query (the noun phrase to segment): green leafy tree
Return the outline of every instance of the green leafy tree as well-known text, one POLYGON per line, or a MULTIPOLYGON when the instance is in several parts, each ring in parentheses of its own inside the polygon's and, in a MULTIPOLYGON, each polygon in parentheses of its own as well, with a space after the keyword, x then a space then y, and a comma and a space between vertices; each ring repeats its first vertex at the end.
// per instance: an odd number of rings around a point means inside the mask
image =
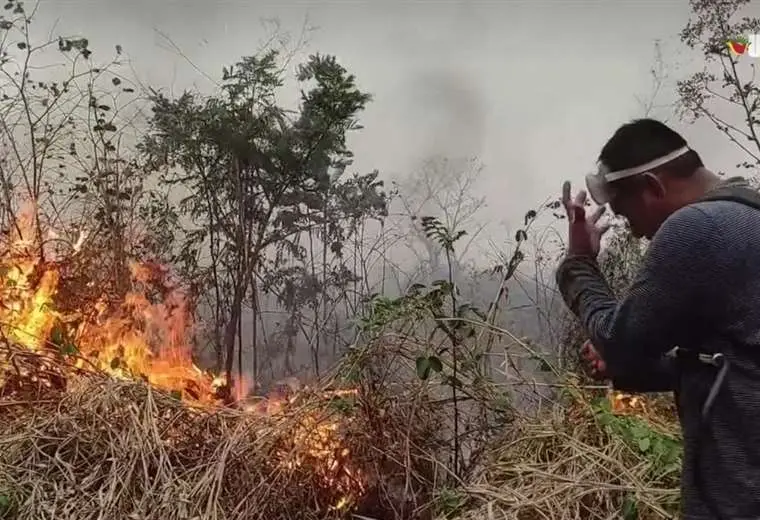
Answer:
MULTIPOLYGON (((275 293, 291 312, 305 302, 314 308, 330 278, 327 256, 340 256, 350 219, 367 213, 384 214, 385 200, 376 173, 345 179, 346 168, 351 164, 352 154, 345 143, 348 133, 359 128, 357 117, 371 97, 357 88, 355 80, 332 56, 313 55, 297 69, 296 79, 302 88, 301 103, 295 112, 278 105, 277 94, 285 80, 277 51, 271 50, 259 56, 246 57, 223 71, 221 91, 210 96, 187 92, 175 100, 155 92, 150 134, 142 146, 153 167, 162 170, 164 183, 187 190, 179 211, 194 223, 187 230, 177 258, 187 275, 200 281, 195 289, 200 293, 210 292, 214 314, 217 361, 229 375, 233 370, 236 337, 238 341, 238 367, 242 371, 241 321, 245 302, 250 302, 256 317, 260 290, 275 293), (303 244, 304 235, 322 241, 321 266, 304 266, 314 258, 303 244)), ((286 333, 294 334, 299 324, 293 318, 286 333)), ((254 355, 254 374, 259 369, 254 355)), ((254 347, 258 334, 254 326, 254 347)))

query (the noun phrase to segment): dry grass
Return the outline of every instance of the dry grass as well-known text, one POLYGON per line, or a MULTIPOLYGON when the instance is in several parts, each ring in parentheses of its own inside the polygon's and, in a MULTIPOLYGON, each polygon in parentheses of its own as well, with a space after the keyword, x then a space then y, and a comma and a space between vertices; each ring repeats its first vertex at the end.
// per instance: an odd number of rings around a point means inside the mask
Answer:
POLYGON ((593 519, 636 518, 646 520, 672 518, 677 508, 678 457, 672 409, 659 407, 639 417, 617 416, 595 403, 591 394, 577 389, 564 402, 538 417, 520 417, 507 427, 476 475, 456 491, 457 511, 445 503, 452 490, 435 491, 437 467, 426 454, 440 449, 441 415, 427 403, 418 388, 412 396, 395 385, 391 396, 376 389, 347 398, 325 399, 322 392, 307 393, 279 415, 263 416, 237 410, 193 408, 140 382, 117 381, 90 371, 73 373, 60 359, 0 345, 0 399, 0 513, 13 520, 92 519, 162 520, 303 519, 350 518, 353 513, 380 520, 431 518, 434 509, 462 519, 593 519))
POLYGON ((634 416, 617 416, 592 401, 590 393, 575 392, 569 405, 559 405, 540 418, 524 418, 517 421, 491 454, 490 461, 465 492, 471 502, 468 512, 460 515, 460 519, 518 519, 523 520, 600 519, 635 518, 639 520, 669 519, 677 515, 680 446, 675 433, 676 419, 670 406, 658 406, 646 414, 634 416))
MULTIPOLYGON (((211 411, 192 408, 139 382, 123 382, 96 375, 81 375, 67 380, 68 386, 42 384, 60 377, 41 377, 40 358, 23 351, 12 352, 5 346, 6 369, 4 380, 5 394, 0 393, 0 496, 6 505, 5 516, 16 520, 71 519, 187 520, 194 519, 318 519, 344 517, 348 509, 378 518, 421 518, 429 498, 429 473, 414 446, 435 438, 436 425, 421 414, 425 407, 416 407, 414 412, 396 400, 379 405, 376 395, 371 405, 360 396, 349 400, 327 400, 308 394, 281 415, 265 416, 225 409, 211 411), (25 369, 33 369, 35 382, 27 375, 23 386, 18 381, 25 369), (353 506, 335 509, 348 497, 353 499, 353 506)), ((55 367, 55 360, 47 359, 44 364, 55 367)), ((48 368, 47 375, 58 373, 48 368)))

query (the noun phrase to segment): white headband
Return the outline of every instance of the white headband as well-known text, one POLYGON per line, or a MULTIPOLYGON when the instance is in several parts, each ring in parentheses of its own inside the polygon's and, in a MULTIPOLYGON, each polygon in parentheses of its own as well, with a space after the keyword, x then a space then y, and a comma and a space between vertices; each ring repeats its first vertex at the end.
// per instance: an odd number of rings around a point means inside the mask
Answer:
POLYGON ((612 182, 646 172, 663 165, 687 153, 690 149, 687 145, 679 149, 659 158, 653 160, 641 165, 621 170, 610 172, 608 167, 604 164, 600 162, 597 174, 588 174, 586 177, 586 184, 588 192, 591 197, 596 203, 600 205, 608 203, 612 197, 612 193, 608 184, 612 182))
POLYGON ((613 172, 609 172, 608 168, 602 163, 600 163, 599 170, 599 174, 602 175, 607 182, 612 182, 648 171, 663 165, 685 154, 690 150, 687 145, 666 155, 651 161, 642 165, 613 172))

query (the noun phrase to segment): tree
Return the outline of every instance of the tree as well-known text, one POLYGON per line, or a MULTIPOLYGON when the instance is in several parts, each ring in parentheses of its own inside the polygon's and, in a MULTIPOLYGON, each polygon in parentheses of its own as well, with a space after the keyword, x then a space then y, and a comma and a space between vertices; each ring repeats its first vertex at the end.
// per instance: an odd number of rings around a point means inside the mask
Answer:
POLYGON ((466 229, 471 230, 452 261, 457 272, 474 241, 482 234, 485 224, 476 222, 478 213, 485 207, 485 198, 474 194, 483 167, 478 160, 471 158, 450 158, 436 156, 425 159, 417 170, 405 180, 397 183, 398 197, 404 219, 409 219, 408 224, 411 228, 411 234, 406 228, 408 222, 403 222, 401 234, 406 237, 405 241, 408 248, 414 253, 418 263, 418 273, 435 278, 445 274, 446 268, 445 249, 437 242, 429 237, 424 228, 421 217, 428 216, 435 217, 448 229, 457 230, 466 229))
POLYGON ((80 35, 56 35, 41 41, 32 40, 29 29, 37 8, 27 11, 22 1, 8 0, 0 17, 0 199, 0 225, 7 230, 17 225, 17 212, 24 204, 33 204, 40 260, 48 260, 51 252, 67 257, 66 275, 59 288, 61 303, 67 308, 74 307, 78 301, 108 293, 117 297, 129 290, 128 260, 141 256, 161 257, 172 233, 173 216, 161 195, 148 187, 146 173, 133 154, 135 119, 140 111, 140 98, 121 70, 122 48, 117 44, 112 55, 103 60, 91 49, 87 38, 80 35), (43 228, 55 233, 53 241, 41 233, 43 228), (159 240, 150 238, 145 229, 150 229, 159 240), (80 284, 80 278, 87 278, 90 284, 80 284))
MULTIPOLYGON (((303 89, 299 108, 293 112, 277 104, 276 97, 285 80, 277 51, 271 50, 258 56, 244 57, 233 66, 224 69, 221 91, 210 97, 188 92, 173 100, 160 93, 154 93, 150 133, 142 147, 153 168, 163 170, 164 183, 188 190, 180 211, 195 224, 187 229, 177 260, 184 265, 185 274, 199 280, 196 292, 214 291, 211 300, 216 326, 217 360, 229 376, 232 371, 236 337, 238 341, 238 371, 242 372, 241 324, 244 302, 251 302, 255 325, 260 290, 274 293, 291 313, 288 334, 293 334, 299 325, 294 313, 305 303, 315 308, 331 275, 326 256, 341 256, 348 220, 367 214, 383 215, 386 201, 376 172, 347 179, 343 177, 353 155, 346 145, 346 135, 359 128, 357 116, 371 97, 356 87, 355 79, 331 56, 312 55, 298 70, 296 79, 303 89), (321 266, 304 266, 312 258, 302 242, 304 235, 321 241, 321 266)), ((254 326, 254 352, 258 333, 254 326)), ((254 374, 258 371, 254 355, 254 374)))
POLYGON ((681 41, 704 57, 705 63, 704 70, 696 73, 684 80, 677 82, 682 116, 695 120, 701 118, 707 119, 746 155, 746 159, 738 164, 737 168, 756 168, 760 163, 760 90, 754 80, 754 64, 740 63, 741 58, 731 54, 727 45, 729 38, 760 32, 760 18, 741 16, 744 9, 750 4, 750 0, 729 0, 718 2, 711 0, 691 0, 692 17, 681 33, 681 41))

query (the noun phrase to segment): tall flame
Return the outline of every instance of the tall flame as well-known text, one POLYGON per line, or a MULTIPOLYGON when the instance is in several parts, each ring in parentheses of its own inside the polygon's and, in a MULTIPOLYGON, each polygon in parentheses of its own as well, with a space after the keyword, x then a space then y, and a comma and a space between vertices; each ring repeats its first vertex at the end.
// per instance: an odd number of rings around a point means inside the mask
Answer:
MULTIPOLYGON (((53 348, 76 354, 79 368, 95 368, 116 378, 144 379, 155 388, 170 392, 188 402, 204 405, 221 403, 220 388, 229 386, 224 380, 198 368, 191 359, 194 326, 188 301, 180 286, 171 282, 165 269, 158 265, 134 263, 129 264, 132 290, 116 303, 104 297, 74 312, 65 312, 55 307, 61 276, 59 268, 67 259, 57 260, 52 251, 45 251, 35 206, 30 204, 17 217, 17 225, 10 231, 5 249, 0 249, 0 330, 9 341, 35 352, 53 348), (152 292, 160 292, 159 297, 152 297, 152 292)), ((361 493, 364 485, 358 471, 349 467, 349 450, 342 445, 338 420, 318 411, 302 419, 292 433, 291 442, 296 452, 281 453, 283 467, 308 466, 330 486, 347 493, 335 507, 344 509, 351 501, 351 490, 361 493)), ((290 392, 246 404, 245 398, 254 383, 244 378, 233 388, 225 388, 246 412, 270 415, 279 413, 294 399, 290 392)), ((81 234, 72 248, 75 255, 80 253, 85 234, 81 234)), ((336 395, 325 393, 323 397, 332 398, 336 395)))
POLYGON ((56 310, 55 302, 60 276, 56 263, 42 257, 53 257, 42 249, 35 205, 29 204, 17 215, 16 224, 11 230, 7 246, 0 257, 0 315, 0 326, 8 339, 33 351, 38 351, 49 345, 55 327, 63 328, 82 358, 78 365, 90 364, 117 378, 143 378, 156 388, 175 393, 188 400, 211 403, 216 400, 214 376, 201 370, 193 363, 191 354, 193 327, 192 314, 181 288, 166 283, 166 274, 159 266, 134 263, 129 265, 134 291, 129 293, 115 307, 102 299, 93 305, 95 312, 67 315, 56 310), (162 283, 163 294, 159 301, 153 303, 147 296, 150 283, 156 280, 162 283))
POLYGON ((18 214, 16 226, 11 228, 9 240, 0 267, 4 272, 0 279, 0 325, 9 339, 37 352, 43 345, 58 317, 53 308, 53 302, 59 279, 58 271, 52 270, 45 270, 37 282, 33 280, 39 261, 40 251, 36 238, 36 213, 33 206, 28 205, 18 214))
MULTIPOLYGON (((203 402, 215 400, 213 377, 197 368, 192 360, 191 353, 192 317, 182 290, 172 287, 164 296, 163 301, 154 304, 141 292, 128 293, 117 310, 110 310, 103 300, 97 305, 98 313, 94 320, 84 321, 80 324, 76 333, 76 344, 84 356, 93 360, 97 367, 118 377, 129 377, 142 376, 154 387, 179 393, 184 397, 203 402)), ((132 263, 129 270, 136 285, 147 283, 155 274, 155 267, 132 263)))

